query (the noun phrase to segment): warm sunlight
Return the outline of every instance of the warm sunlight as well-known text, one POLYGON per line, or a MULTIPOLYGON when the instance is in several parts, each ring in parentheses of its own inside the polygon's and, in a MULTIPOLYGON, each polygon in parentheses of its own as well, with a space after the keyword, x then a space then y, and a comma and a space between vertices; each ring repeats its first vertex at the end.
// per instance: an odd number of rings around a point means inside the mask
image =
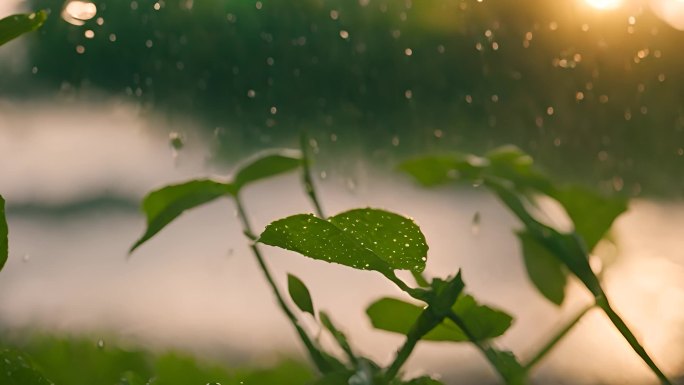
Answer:
POLYGON ((585 0, 586 3, 591 6, 597 9, 602 10, 609 10, 617 8, 621 5, 622 5, 623 1, 621 0, 585 0))
POLYGON ((684 30, 684 1, 680 0, 652 0, 650 4, 652 11, 671 26, 679 30, 684 30))

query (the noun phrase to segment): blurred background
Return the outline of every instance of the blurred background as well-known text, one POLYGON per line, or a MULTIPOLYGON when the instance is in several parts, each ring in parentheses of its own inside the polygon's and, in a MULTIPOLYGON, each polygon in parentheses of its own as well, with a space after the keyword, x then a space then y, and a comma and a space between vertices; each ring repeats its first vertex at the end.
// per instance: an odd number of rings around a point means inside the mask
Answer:
MULTIPOLYGON (((462 267, 467 286, 483 301, 511 312, 517 321, 501 342, 524 357, 563 319, 589 299, 579 287, 572 288, 568 303, 558 310, 537 294, 527 279, 513 232, 517 222, 479 188, 422 190, 394 171, 398 162, 413 155, 453 150, 480 152, 509 142, 524 149, 557 181, 582 183, 607 193, 633 197, 629 212, 616 222, 605 280, 616 306, 637 331, 656 361, 673 377, 684 374, 684 258, 680 230, 684 225, 684 3, 680 0, 353 0, 194 0, 124 1, 2 0, 0 15, 45 8, 51 13, 44 28, 0 48, 0 191, 8 202, 10 261, 0 276, 0 327, 7 339, 36 333, 81 338, 132 349, 179 350, 230 365, 262 365, 304 355, 250 257, 230 201, 220 201, 185 215, 127 260, 127 250, 145 226, 138 204, 145 192, 167 183, 210 174, 228 175, 237 161, 263 148, 296 146, 301 130, 309 132, 320 193, 327 213, 363 206, 381 207, 415 217, 431 245, 427 272, 442 277, 462 267)), ((363 310, 374 297, 400 294, 376 275, 313 262, 285 252, 267 250, 281 284, 287 271, 296 273, 308 284, 319 307, 327 309, 368 355, 387 363, 402 338, 372 330, 363 310)), ((535 373, 536 384, 648 384, 656 381, 600 313, 590 313, 535 373)), ((408 364, 410 373, 441 373, 446 383, 496 383, 497 378, 473 347, 424 344, 408 364)), ((311 210, 294 174, 250 187, 245 201, 258 229, 279 217, 311 210)))

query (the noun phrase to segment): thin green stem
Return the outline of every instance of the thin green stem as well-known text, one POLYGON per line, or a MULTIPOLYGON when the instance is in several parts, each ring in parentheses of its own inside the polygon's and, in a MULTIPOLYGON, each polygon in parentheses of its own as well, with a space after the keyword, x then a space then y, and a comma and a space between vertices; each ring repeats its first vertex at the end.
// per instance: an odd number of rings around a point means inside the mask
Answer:
POLYGON ((483 342, 476 338, 465 323, 458 315, 452 311, 447 314, 447 318, 451 320, 461 329, 468 339, 484 356, 505 382, 510 385, 517 385, 525 383, 523 378, 510 378, 508 374, 504 370, 499 363, 497 359, 499 352, 487 343, 483 342))
POLYGON ((614 325, 620 332, 634 350, 649 367, 658 378, 663 385, 671 385, 671 382, 650 357, 626 324, 618 314, 613 310, 606 297, 598 297, 596 303, 606 314, 614 325))
POLYGON ((385 380, 389 382, 396 377, 402 367, 409 358, 415 347, 422 337, 439 324, 442 320, 442 318, 436 316, 429 307, 424 310, 416 321, 407 335, 404 343, 399 350, 398 350, 394 360, 385 373, 385 380))
POLYGON ((390 271, 383 274, 403 291, 408 294, 415 299, 428 303, 429 300, 426 289, 415 288, 411 288, 394 273, 394 271, 390 271))
POLYGON ((431 285, 430 284, 424 274, 420 272, 411 271, 411 273, 418 286, 423 287, 428 287, 431 285))
POLYGON ((562 340, 589 311, 594 308, 594 303, 581 309, 579 313, 574 316, 570 321, 555 333, 547 343, 543 345, 540 349, 524 366, 525 371, 528 372, 537 364, 556 346, 558 342, 562 340))
MULTIPOLYGON (((456 314, 452 311, 446 316, 451 320, 461 329, 471 343, 475 345, 489 360, 489 355, 487 354, 488 346, 479 341, 469 329, 463 320, 456 314)), ((498 370, 497 364, 490 359, 490 362, 494 368, 498 370)))
POLYGON ((308 138, 305 132, 302 132, 300 139, 300 144, 302 155, 302 180, 305 190, 315 209, 317 216, 322 219, 327 219, 319 201, 317 195, 311 174, 309 151, 308 138))
POLYGON ((409 358, 420 338, 414 338, 409 333, 405 342, 402 346, 398 351, 396 356, 394 360, 390 366, 385 373, 385 377, 388 382, 395 378, 399 372, 401 368, 409 358))
MULTIPOLYGON (((250 247, 268 283, 272 290, 281 309, 295 329, 306 348, 312 360, 320 372, 328 372, 331 368, 330 364, 301 325, 293 312, 287 304, 266 264, 264 259, 257 244, 252 242, 250 247)), ((250 238, 249 234, 253 234, 253 232, 244 208, 239 196, 235 196, 235 201, 237 208, 239 217, 243 227, 243 231, 248 238, 250 238)))

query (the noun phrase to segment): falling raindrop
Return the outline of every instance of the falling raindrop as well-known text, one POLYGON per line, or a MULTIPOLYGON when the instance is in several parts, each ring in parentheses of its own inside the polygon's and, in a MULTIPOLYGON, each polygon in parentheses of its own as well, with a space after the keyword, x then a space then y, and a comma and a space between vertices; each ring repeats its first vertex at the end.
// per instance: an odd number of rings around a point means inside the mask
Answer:
POLYGON ((479 235, 480 231, 480 226, 481 218, 480 213, 478 210, 473 216, 471 223, 471 233, 475 236, 479 235))
POLYGON ((103 339, 99 339, 97 342, 97 347, 100 349, 104 349, 105 345, 105 341, 103 339))
POLYGON ((66 3, 62 11, 61 16, 65 21, 73 25, 80 26, 84 25, 86 21, 92 19, 97 14, 97 7, 93 2, 87 1, 74 0, 66 3))
POLYGON ((177 151, 181 150, 184 146, 185 144, 185 140, 183 136, 179 133, 174 131, 174 132, 169 133, 169 143, 173 150, 177 151))

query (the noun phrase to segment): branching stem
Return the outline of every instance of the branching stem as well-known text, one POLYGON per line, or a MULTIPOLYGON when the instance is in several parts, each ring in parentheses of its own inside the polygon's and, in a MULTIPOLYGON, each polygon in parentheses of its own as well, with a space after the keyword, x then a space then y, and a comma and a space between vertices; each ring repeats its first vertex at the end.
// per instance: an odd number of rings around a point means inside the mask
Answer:
POLYGON ((330 365, 308 334, 301 325, 293 312, 287 304, 266 264, 264 259, 258 246, 249 235, 254 234, 242 203, 238 195, 234 197, 238 212, 238 216, 240 220, 245 234, 250 240, 250 247, 258 263, 260 268, 273 292, 279 306, 290 322, 295 329, 306 348, 311 358, 318 370, 324 373, 331 369, 330 365))

